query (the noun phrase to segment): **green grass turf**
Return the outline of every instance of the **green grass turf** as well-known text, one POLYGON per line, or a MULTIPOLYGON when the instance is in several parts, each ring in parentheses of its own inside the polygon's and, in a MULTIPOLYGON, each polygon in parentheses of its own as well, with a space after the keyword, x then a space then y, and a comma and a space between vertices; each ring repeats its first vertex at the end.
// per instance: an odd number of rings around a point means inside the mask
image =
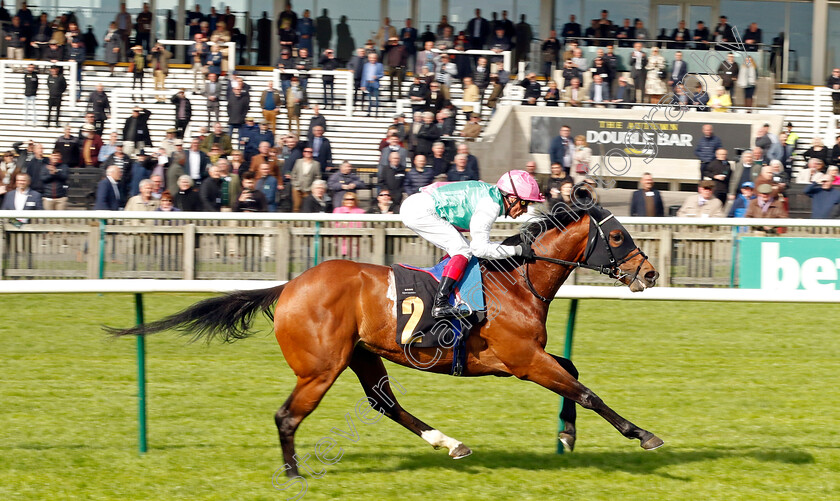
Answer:
MULTIPOLYGON (((840 392, 836 389, 839 353, 835 309, 830 306, 582 301, 573 356, 584 382, 621 414, 665 439, 665 447, 648 453, 622 437, 596 414, 579 409, 578 446, 574 454, 555 455, 558 397, 534 384, 507 378, 456 379, 388 365, 391 374, 407 389, 400 402, 417 416, 474 449, 472 457, 455 461, 387 419, 369 426, 355 419, 359 440, 337 439, 345 455, 320 478, 310 478, 305 499, 786 499, 837 499, 840 494, 840 392)), ((283 465, 272 416, 293 386, 293 377, 264 319, 259 322, 265 334, 231 345, 188 344, 169 333, 148 338, 149 452, 141 458, 137 452, 135 339, 107 340, 98 327, 102 324, 128 326, 134 322, 132 295, 72 295, 3 296, 0 311, 0 499, 147 499, 278 500, 288 495, 272 488, 272 473, 283 465)), ((297 433, 298 453, 314 453, 315 443, 334 427, 347 427, 344 417, 363 394, 353 373, 347 370, 297 433)), ((146 295, 146 319, 151 320, 197 301, 200 295, 146 295)), ((556 301, 550 316, 549 351, 561 354, 568 301, 556 301)))

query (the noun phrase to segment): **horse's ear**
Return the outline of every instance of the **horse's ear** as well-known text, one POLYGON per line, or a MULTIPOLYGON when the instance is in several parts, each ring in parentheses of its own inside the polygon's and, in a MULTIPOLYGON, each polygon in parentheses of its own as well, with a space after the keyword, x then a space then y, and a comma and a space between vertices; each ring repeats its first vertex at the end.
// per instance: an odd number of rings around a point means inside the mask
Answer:
POLYGON ((581 209, 585 210, 593 207, 596 203, 596 199, 595 188, 591 185, 585 182, 578 182, 573 188, 571 195, 572 206, 577 209, 581 209))

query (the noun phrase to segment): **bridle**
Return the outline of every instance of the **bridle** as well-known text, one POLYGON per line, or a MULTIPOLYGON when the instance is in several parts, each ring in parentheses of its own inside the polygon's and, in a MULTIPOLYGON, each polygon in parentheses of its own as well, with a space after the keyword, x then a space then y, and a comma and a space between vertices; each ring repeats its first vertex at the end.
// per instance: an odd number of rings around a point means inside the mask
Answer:
MULTIPOLYGON (((608 276, 613 279, 620 280, 631 275, 621 270, 620 266, 638 255, 642 256, 646 262, 647 258, 642 250, 634 245, 628 234, 624 243, 636 247, 621 258, 617 258, 603 230, 603 226, 608 223, 626 234, 626 230, 615 219, 613 214, 605 210, 592 207, 586 211, 590 218, 590 231, 583 259, 579 261, 571 261, 535 255, 533 259, 570 267, 570 272, 577 268, 589 269, 608 276), (595 213, 608 214, 599 221, 595 213)), ((530 279, 529 272, 530 261, 521 273, 525 280, 526 284, 533 295, 548 304, 551 300, 538 293, 530 279)), ((632 275, 631 283, 637 279, 644 261, 641 262, 632 275)))

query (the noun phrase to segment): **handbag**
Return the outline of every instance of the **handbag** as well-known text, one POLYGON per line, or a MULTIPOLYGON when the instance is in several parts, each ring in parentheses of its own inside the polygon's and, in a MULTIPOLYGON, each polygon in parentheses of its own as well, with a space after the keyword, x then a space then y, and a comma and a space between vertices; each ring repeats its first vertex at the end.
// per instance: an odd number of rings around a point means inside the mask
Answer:
POLYGON ((582 163, 578 163, 577 165, 576 163, 576 173, 581 174, 587 174, 588 172, 588 167, 586 164, 582 163))
POLYGON ((129 62, 127 72, 130 73, 134 73, 135 68, 135 64, 132 60, 132 62, 129 62))

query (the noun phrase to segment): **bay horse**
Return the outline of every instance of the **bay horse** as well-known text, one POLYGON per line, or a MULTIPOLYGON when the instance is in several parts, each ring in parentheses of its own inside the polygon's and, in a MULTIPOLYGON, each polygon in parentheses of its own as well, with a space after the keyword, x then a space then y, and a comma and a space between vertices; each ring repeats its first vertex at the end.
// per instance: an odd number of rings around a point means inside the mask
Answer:
MULTIPOLYGON (((294 390, 274 416, 289 477, 299 476, 295 456, 294 435, 301 422, 315 409, 333 383, 347 367, 355 372, 373 408, 427 441, 435 448, 446 447, 451 457, 459 460, 473 452, 465 445, 414 417, 400 406, 390 386, 383 358, 404 366, 417 368, 417 361, 430 372, 448 373, 452 363, 452 349, 442 356, 438 348, 415 348, 410 355, 396 341, 396 296, 393 272, 389 267, 334 259, 313 267, 284 285, 254 291, 237 291, 205 300, 156 322, 127 329, 106 328, 113 336, 142 335, 172 329, 209 341, 217 337, 228 343, 251 335, 250 326, 256 314, 263 312, 271 317, 272 304, 275 335, 284 356, 297 378, 294 390)), ((606 210, 592 203, 588 206, 563 207, 523 225, 519 234, 504 240, 509 246, 524 241, 531 243, 537 258, 529 260, 484 261, 486 295, 501 299, 497 315, 470 327, 465 347, 467 354, 463 376, 511 376, 534 382, 566 398, 560 414, 566 425, 559 438, 567 448, 574 449, 576 412, 575 403, 596 412, 628 439, 638 439, 642 448, 649 450, 664 445, 661 439, 620 416, 577 380, 578 372, 570 360, 546 353, 546 322, 550 301, 574 268, 591 268, 611 276, 636 292, 655 285, 658 274, 623 226, 606 210)))

